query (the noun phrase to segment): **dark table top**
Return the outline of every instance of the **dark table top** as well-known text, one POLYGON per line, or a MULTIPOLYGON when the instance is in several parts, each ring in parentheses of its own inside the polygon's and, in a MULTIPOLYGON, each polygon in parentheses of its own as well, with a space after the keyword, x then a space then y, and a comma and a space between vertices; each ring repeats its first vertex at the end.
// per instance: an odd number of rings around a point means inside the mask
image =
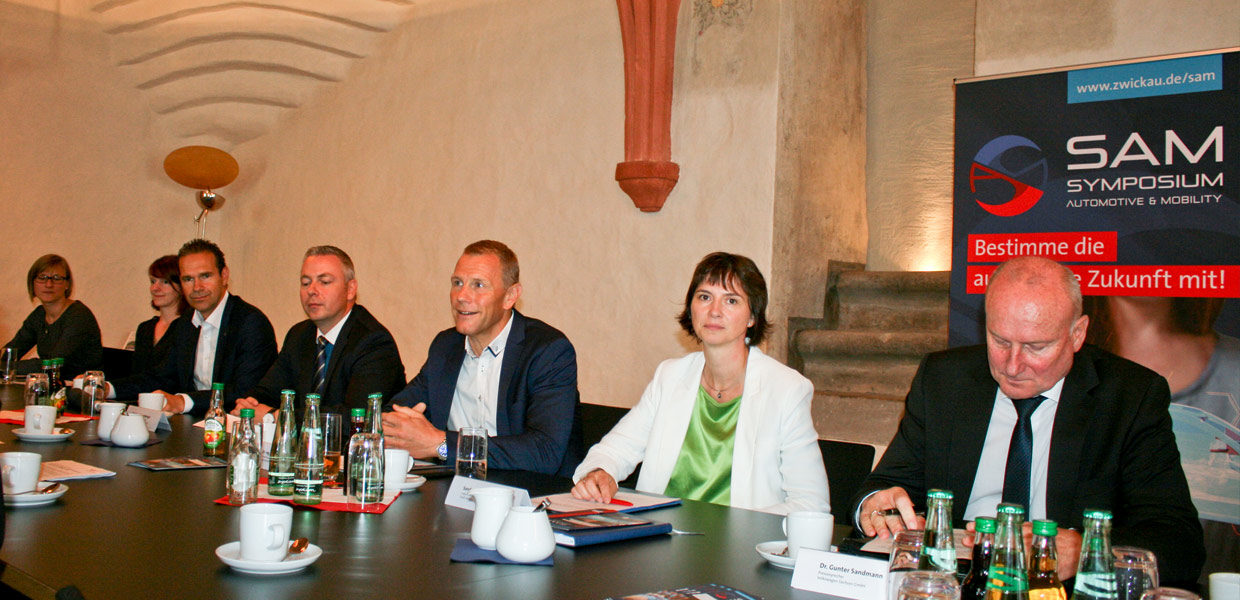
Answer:
MULTIPOLYGON (((238 539, 239 508, 212 503, 224 493, 224 469, 154 472, 126 465, 133 460, 200 454, 200 432, 187 416, 172 417, 173 432, 159 432, 161 443, 142 449, 85 446, 78 443, 92 433, 93 423, 70 425, 78 431, 68 442, 40 444, 18 441, 10 431, 18 426, 0 424, 0 451, 37 451, 46 460, 69 459, 115 471, 116 477, 68 482, 69 491, 51 506, 6 508, 6 532, 0 557, 4 564, 0 581, 33 597, 53 597, 58 589, 73 585, 87 598, 304 598, 315 597, 488 598, 603 598, 712 582, 726 584, 768 598, 825 598, 789 587, 792 572, 769 567, 754 549, 756 543, 783 538, 780 516, 691 501, 682 506, 642 513, 650 519, 670 522, 680 530, 706 532, 705 536, 662 536, 577 549, 556 547, 553 567, 453 563, 448 559, 457 537, 467 537, 473 513, 442 504, 452 479, 432 479, 416 491, 403 493, 383 515, 295 510, 292 536, 305 537, 323 549, 323 556, 305 572, 280 576, 256 576, 234 572, 213 554, 216 547, 238 539)), ((531 474, 496 472, 492 478, 531 488, 532 495, 567 490, 570 482, 531 474)))

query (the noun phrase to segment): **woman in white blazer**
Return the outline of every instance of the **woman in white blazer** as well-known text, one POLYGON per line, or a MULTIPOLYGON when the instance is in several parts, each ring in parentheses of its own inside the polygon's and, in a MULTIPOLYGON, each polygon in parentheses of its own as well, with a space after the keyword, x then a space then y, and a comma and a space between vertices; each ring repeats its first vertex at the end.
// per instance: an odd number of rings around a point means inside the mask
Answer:
POLYGON ((713 253, 697 264, 680 319, 681 326, 701 344, 702 351, 661 363, 638 404, 590 451, 574 473, 574 497, 607 503, 619 489, 616 482, 629 476, 639 463, 643 466, 636 485, 638 490, 781 514, 799 510, 829 511, 827 479, 811 417, 812 384, 805 377, 764 354, 756 346, 765 337, 767 293, 764 278, 750 258, 726 253, 713 253))

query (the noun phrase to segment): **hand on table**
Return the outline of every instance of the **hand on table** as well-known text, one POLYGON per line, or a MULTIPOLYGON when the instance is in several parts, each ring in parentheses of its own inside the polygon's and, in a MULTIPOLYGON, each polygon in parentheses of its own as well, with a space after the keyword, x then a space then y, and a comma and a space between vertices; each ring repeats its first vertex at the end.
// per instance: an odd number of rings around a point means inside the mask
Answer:
POLYGON ((907 491, 897 486, 875 492, 863 501, 860 508, 859 524, 866 536, 878 536, 884 539, 906 529, 919 529, 924 527, 924 518, 917 515, 907 491), (898 514, 885 514, 885 511, 898 510, 898 514))
POLYGON ((154 393, 164 394, 165 402, 163 410, 164 412, 174 414, 182 414, 185 410, 185 403, 184 398, 177 394, 172 394, 159 390, 155 390, 154 393))
POLYGON ((573 497, 582 500, 587 500, 602 503, 609 503, 618 491, 618 484, 612 476, 602 469, 595 469, 587 474, 575 484, 571 491, 573 497))
POLYGON ((260 421, 264 415, 276 409, 261 403, 251 396, 246 398, 240 398, 236 401, 235 408, 229 413, 235 416, 240 416, 240 410, 244 408, 249 408, 254 410, 254 417, 256 421, 260 421))
POLYGON ((412 408, 401 406, 394 406, 393 411, 382 414, 382 419, 386 448, 407 449, 412 457, 420 459, 438 458, 438 445, 445 440, 446 434, 432 425, 423 414, 427 406, 423 403, 419 403, 412 408))

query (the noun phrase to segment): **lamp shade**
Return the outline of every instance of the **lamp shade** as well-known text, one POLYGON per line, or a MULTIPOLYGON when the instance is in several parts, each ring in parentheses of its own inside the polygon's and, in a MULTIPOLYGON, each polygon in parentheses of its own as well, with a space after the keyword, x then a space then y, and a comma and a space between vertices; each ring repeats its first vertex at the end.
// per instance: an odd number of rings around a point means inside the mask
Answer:
POLYGON ((180 184, 194 189, 205 190, 216 189, 225 186, 235 180, 239 172, 238 162, 225 151, 207 146, 186 146, 175 150, 168 154, 164 161, 164 170, 170 178, 180 184))

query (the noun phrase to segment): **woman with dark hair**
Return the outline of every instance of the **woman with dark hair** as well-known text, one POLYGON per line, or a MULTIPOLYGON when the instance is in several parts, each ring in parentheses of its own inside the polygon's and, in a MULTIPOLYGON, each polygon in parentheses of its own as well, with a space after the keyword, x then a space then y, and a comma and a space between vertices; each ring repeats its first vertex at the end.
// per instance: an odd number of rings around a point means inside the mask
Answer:
POLYGON ((42 359, 63 358, 65 363, 60 376, 69 379, 85 371, 100 368, 102 364, 102 350, 100 329, 94 315, 83 303, 72 299, 73 284, 71 271, 66 260, 59 255, 49 254, 41 257, 32 264, 27 276, 27 290, 31 300, 38 299, 40 304, 28 316, 15 336, 4 346, 13 348, 15 357, 22 356, 35 347, 39 357, 18 361, 17 372, 21 374, 40 371, 42 359))
POLYGON ((171 341, 164 335, 173 321, 186 311, 188 306, 181 292, 178 258, 174 255, 166 255, 155 260, 148 268, 150 286, 151 306, 158 312, 156 316, 139 324, 135 334, 132 372, 137 373, 157 366, 169 352, 171 341))
POLYGON ((813 386, 805 377, 762 353, 757 347, 766 334, 767 291, 764 278, 750 258, 732 254, 716 253, 706 256, 696 267, 679 321, 683 329, 701 345, 702 351, 662 362, 638 404, 592 449, 574 473, 574 497, 606 503, 617 493, 617 483, 643 464, 636 486, 638 490, 781 514, 797 510, 829 511, 828 485, 810 410, 813 386))

